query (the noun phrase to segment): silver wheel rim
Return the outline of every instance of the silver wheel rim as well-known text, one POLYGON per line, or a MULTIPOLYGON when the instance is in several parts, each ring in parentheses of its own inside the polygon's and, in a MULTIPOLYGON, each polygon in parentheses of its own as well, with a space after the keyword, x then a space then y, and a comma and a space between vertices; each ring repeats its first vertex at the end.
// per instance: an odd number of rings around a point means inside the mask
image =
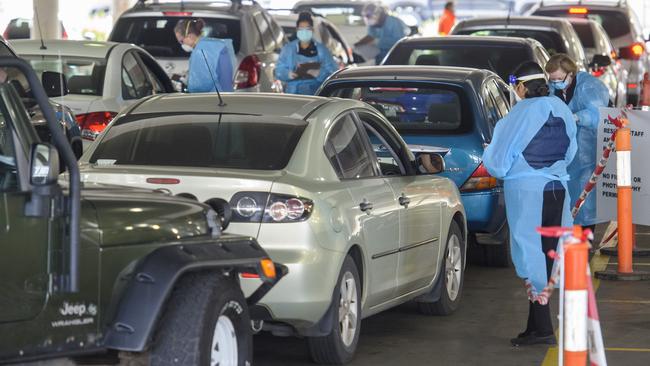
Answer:
POLYGON ((460 290, 462 275, 462 255, 460 241, 456 235, 452 235, 448 241, 447 250, 447 254, 445 260, 446 287, 449 299, 453 302, 458 296, 460 290))
POLYGON ((220 315, 216 324, 212 341, 210 366, 223 366, 238 365, 238 347, 235 329, 231 320, 226 315, 220 315))
POLYGON ((340 286, 339 324, 342 342, 343 342, 345 346, 350 347, 354 341, 357 329, 358 309, 358 299, 357 295, 356 282, 353 275, 349 272, 346 272, 343 276, 340 286))

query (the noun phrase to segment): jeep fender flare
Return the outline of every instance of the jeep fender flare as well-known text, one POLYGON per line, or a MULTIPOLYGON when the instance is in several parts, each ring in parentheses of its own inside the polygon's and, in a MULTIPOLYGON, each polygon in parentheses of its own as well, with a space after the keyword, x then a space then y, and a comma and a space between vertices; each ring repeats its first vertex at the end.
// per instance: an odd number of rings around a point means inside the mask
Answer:
POLYGON ((105 348, 136 352, 140 352, 146 349, 155 331, 158 320, 165 309, 165 305, 174 287, 183 274, 194 271, 222 269, 226 274, 232 271, 243 271, 258 272, 260 260, 269 257, 253 238, 224 236, 217 241, 209 239, 176 242, 158 248, 136 263, 134 270, 128 278, 120 297, 115 306, 109 314, 114 314, 105 331, 105 336, 102 343, 105 348))

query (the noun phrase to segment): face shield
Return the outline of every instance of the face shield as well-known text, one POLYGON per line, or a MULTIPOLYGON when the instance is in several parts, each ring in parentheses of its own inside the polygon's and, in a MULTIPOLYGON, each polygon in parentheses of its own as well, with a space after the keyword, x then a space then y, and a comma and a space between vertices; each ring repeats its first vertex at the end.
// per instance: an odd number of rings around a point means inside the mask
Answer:
POLYGON ((518 102, 524 99, 518 95, 516 91, 517 86, 531 80, 540 79, 547 80, 545 73, 540 73, 518 77, 514 75, 509 75, 509 91, 510 103, 512 107, 518 102))

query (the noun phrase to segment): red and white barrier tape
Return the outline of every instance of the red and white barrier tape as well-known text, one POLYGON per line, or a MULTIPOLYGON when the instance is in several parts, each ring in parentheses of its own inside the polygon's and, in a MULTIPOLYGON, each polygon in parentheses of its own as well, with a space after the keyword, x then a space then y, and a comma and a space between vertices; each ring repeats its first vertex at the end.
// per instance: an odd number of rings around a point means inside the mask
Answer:
POLYGON ((627 106, 621 110, 621 116, 614 118, 608 116, 609 121, 617 127, 612 134, 607 144, 603 150, 602 156, 598 162, 594 171, 585 186, 572 210, 572 216, 575 218, 587 197, 591 192, 595 186, 598 179, 604 170, 612 151, 615 151, 615 145, 616 133, 620 128, 624 127, 628 118, 627 111, 631 110, 631 106, 627 106))

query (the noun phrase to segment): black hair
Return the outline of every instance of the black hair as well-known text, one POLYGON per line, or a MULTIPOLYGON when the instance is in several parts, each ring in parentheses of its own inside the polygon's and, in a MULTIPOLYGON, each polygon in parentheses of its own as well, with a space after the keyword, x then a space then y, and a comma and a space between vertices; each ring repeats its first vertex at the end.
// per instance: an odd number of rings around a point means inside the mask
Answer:
POLYGON ((453 1, 449 1, 445 4, 444 9, 448 10, 452 8, 454 4, 454 2, 453 1))
MULTIPOLYGON (((542 78, 526 81, 523 83, 527 90, 526 93, 526 98, 540 97, 549 95, 549 88, 546 79, 542 78)), ((518 66, 514 71, 513 74, 517 79, 523 77, 538 74, 544 74, 544 71, 540 65, 533 61, 525 61, 518 66)))
POLYGON ((298 27, 299 23, 304 22, 308 22, 312 28, 314 24, 313 20, 312 15, 310 12, 304 11, 299 13, 298 18, 296 23, 296 27, 298 27))

